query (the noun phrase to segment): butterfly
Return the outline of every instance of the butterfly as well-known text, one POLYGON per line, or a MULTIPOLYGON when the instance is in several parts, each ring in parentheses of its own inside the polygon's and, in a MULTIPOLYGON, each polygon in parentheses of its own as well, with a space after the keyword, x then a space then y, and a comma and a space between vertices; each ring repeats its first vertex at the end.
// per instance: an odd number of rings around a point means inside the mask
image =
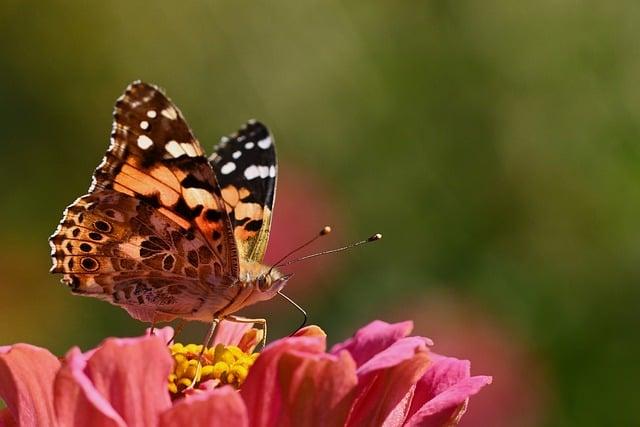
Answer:
POLYGON ((181 112, 157 86, 137 81, 128 86, 115 105, 111 142, 104 158, 95 171, 88 193, 68 206, 58 227, 49 239, 53 264, 50 272, 63 274, 62 282, 69 286, 73 294, 97 298, 123 308, 134 318, 151 323, 181 319, 216 323, 223 319, 242 321, 263 321, 263 319, 245 319, 233 315, 240 309, 275 296, 283 287, 290 276, 262 263, 269 237, 276 186, 277 164, 273 137, 264 125, 252 120, 234 134, 223 138, 209 159, 187 124, 181 112))

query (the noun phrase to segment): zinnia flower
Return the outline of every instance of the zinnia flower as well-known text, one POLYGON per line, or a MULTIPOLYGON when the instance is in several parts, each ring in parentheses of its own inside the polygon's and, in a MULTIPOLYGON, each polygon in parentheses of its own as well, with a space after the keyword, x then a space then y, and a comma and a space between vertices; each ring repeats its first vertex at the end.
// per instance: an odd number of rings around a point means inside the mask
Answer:
POLYGON ((434 354, 429 349, 431 342, 426 338, 408 336, 412 328, 412 322, 392 324, 376 321, 360 330, 351 338, 326 352, 326 337, 320 328, 313 326, 301 330, 297 335, 272 342, 259 355, 252 352, 260 336, 254 329, 222 323, 217 344, 208 350, 199 376, 191 369, 193 357, 200 349, 196 346, 173 344, 168 352, 166 341, 173 331, 166 327, 156 335, 125 339, 109 338, 96 348, 85 353, 74 347, 60 360, 45 349, 25 344, 0 347, 0 396, 8 407, 0 413, 0 425, 47 426, 174 426, 188 425, 209 426, 425 426, 456 425, 465 410, 470 397, 492 381, 486 376, 470 377, 469 362, 434 354))

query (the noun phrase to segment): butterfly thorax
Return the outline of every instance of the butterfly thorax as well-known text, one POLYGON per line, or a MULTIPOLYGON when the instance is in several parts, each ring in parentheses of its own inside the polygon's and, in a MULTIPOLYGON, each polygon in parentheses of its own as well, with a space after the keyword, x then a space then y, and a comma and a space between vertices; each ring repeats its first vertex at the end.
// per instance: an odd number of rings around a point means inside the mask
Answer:
POLYGON ((280 272, 274 268, 273 270, 271 266, 256 261, 250 260, 241 260, 240 263, 239 279, 243 282, 253 282, 260 277, 269 277, 276 280, 283 275, 280 272))

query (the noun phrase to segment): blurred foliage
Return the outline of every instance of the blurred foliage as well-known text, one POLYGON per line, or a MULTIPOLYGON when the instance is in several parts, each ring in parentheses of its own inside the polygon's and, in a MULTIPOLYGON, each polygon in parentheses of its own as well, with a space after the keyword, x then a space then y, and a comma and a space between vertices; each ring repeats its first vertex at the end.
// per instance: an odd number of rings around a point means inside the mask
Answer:
MULTIPOLYGON (((632 409, 640 399, 634 379, 639 378, 640 224, 640 54, 637 39, 640 4, 629 0, 613 2, 550 0, 528 3, 501 0, 400 2, 268 1, 45 2, 5 0, 0 7, 0 180, 0 342, 26 341, 47 346, 60 353, 76 343, 86 348, 106 336, 140 333, 142 326, 106 303, 73 297, 50 275, 47 240, 66 205, 84 192, 108 142, 112 104, 128 82, 139 78, 162 85, 179 105, 206 149, 251 116, 268 123, 277 137, 281 169, 292 167, 321 178, 348 225, 343 241, 382 231, 386 239, 372 247, 344 255, 340 268, 316 280, 326 291, 298 299, 336 342, 370 319, 382 317, 409 295, 449 290, 463 296, 498 320, 502 328, 521 339, 546 374, 551 395, 543 417, 546 426, 637 425, 640 418, 632 409)), ((295 313, 273 316, 275 336, 285 334, 296 323, 295 313)), ((295 282, 297 286, 316 286, 299 277, 295 282)))

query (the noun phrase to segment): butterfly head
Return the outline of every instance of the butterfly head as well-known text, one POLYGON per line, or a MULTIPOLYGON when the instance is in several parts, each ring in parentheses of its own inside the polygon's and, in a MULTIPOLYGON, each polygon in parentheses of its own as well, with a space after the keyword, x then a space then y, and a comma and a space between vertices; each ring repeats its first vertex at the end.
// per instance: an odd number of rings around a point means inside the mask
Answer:
POLYGON ((270 299, 283 289, 286 283, 293 274, 284 274, 272 267, 256 263, 244 263, 240 265, 244 270, 244 274, 241 273, 240 277, 245 277, 243 281, 246 287, 248 284, 253 290, 256 300, 261 301, 270 299))
POLYGON ((269 298, 282 289, 293 274, 284 275, 275 269, 270 271, 257 277, 256 281, 255 281, 257 289, 262 292, 270 295, 269 298))

